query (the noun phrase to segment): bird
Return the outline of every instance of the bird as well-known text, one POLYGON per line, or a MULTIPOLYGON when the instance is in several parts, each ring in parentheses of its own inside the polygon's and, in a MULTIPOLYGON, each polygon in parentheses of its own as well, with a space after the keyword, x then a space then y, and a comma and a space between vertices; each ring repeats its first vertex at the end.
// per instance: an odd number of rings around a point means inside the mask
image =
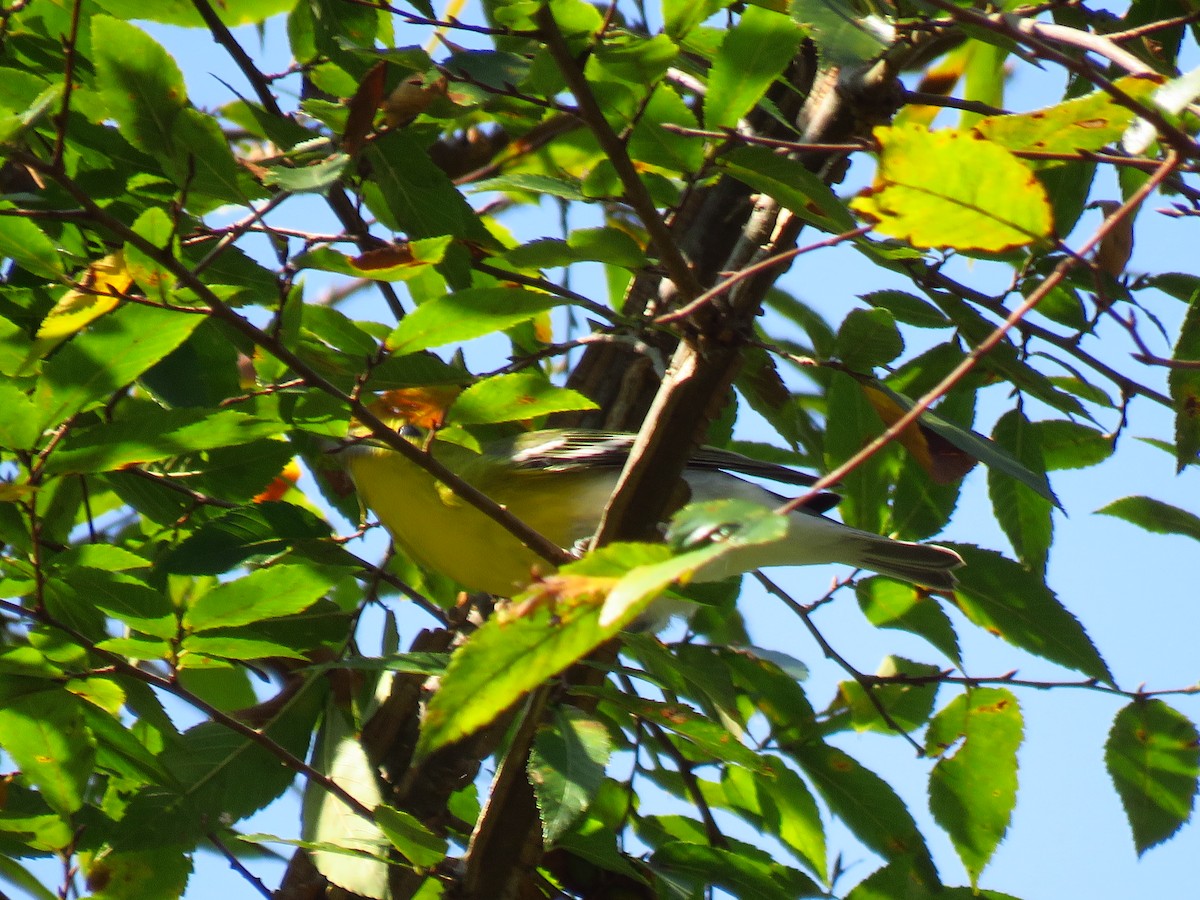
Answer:
MULTIPOLYGON (((552 567, 512 534, 413 461, 364 433, 340 447, 361 502, 375 514, 401 549, 422 568, 447 576, 467 590, 510 598, 549 572, 552 567)), ((399 433, 544 537, 566 549, 584 544, 595 531, 635 439, 635 434, 582 429, 533 431, 482 443, 479 452, 449 441, 432 439, 427 429, 397 422, 399 433)), ((843 564, 943 592, 953 590, 962 558, 948 547, 903 541, 852 528, 824 515, 840 498, 820 491, 787 516, 787 532, 779 539, 749 546, 696 572, 693 579, 711 582, 762 567, 843 564)), ((701 447, 691 455, 683 475, 690 502, 736 499, 774 510, 787 499, 740 476, 758 477, 790 485, 812 485, 816 478, 796 470, 717 448, 701 447)))

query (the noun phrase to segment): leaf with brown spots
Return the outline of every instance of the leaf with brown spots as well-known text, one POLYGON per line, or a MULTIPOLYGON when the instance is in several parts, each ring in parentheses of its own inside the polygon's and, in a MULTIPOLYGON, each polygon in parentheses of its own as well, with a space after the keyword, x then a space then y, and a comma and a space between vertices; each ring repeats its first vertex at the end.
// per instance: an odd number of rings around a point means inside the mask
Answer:
POLYGON ((977 886, 979 875, 990 860, 1009 826, 1017 792, 1017 751, 1023 740, 1023 720, 1016 697, 1005 689, 976 688, 958 696, 934 717, 926 734, 926 751, 932 757, 941 757, 930 776, 929 805, 936 820, 948 833, 969 874, 972 886, 977 886))
MULTIPOLYGON (((1098 150, 1120 138, 1133 121, 1134 113, 1115 102, 1110 95, 1100 90, 1082 97, 1029 113, 986 117, 973 126, 979 135, 1012 151, 1034 151, 1069 154, 1098 150)), ((1154 79, 1129 76, 1118 80, 1116 85, 1136 99, 1147 100, 1159 84, 1154 79)))

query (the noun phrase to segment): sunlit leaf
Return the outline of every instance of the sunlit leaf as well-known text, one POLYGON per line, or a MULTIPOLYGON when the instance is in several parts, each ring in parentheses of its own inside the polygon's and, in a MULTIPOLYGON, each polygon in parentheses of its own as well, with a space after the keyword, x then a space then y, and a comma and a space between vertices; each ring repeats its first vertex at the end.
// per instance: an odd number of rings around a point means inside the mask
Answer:
POLYGON ((704 118, 708 128, 736 127, 739 121, 755 104, 766 89, 796 54, 804 32, 786 15, 753 5, 746 5, 737 23, 728 30, 709 73, 708 90, 704 97, 704 118))
POLYGON ((1017 753, 1024 736, 1023 720, 1016 698, 1007 689, 975 688, 953 699, 933 720, 926 735, 926 751, 939 759, 930 776, 929 795, 930 808, 937 821, 949 834, 974 886, 1008 829, 1017 794, 1017 753))
POLYGON ((404 318, 388 338, 387 344, 396 354, 404 354, 472 339, 525 322, 550 309, 563 305, 566 301, 556 296, 512 287, 468 288, 427 302, 404 318))
POLYGON ((930 132, 920 127, 878 128, 874 133, 881 146, 878 172, 871 188, 852 202, 852 208, 875 223, 878 231, 908 241, 918 247, 939 247, 996 252, 1027 246, 1051 235, 1052 228, 1051 212, 1045 191, 1028 167, 998 145, 968 133, 949 131, 930 132))

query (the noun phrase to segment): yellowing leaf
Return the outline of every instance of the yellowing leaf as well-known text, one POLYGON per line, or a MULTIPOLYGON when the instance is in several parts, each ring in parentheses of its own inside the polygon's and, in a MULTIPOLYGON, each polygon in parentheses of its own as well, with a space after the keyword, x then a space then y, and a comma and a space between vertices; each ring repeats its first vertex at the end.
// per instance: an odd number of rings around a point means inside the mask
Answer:
MULTIPOLYGON (((1135 115, 1131 111, 1119 105, 1105 91, 1096 92, 1043 109, 1016 115, 992 116, 979 120, 974 126, 980 135, 1011 150, 1024 150, 1060 153, 1075 153, 1081 150, 1097 150, 1118 139, 1130 125, 1135 115)), ((1117 86, 1137 99, 1147 100, 1157 86, 1157 81, 1148 78, 1126 77, 1116 81, 1117 86)))
POLYGON ((386 422, 401 421, 421 428, 434 429, 441 426, 447 411, 461 392, 460 387, 448 385, 414 388, 403 388, 386 391, 368 406, 371 411, 386 422))
POLYGON ((82 330, 97 318, 113 310, 120 301, 120 295, 128 291, 134 280, 126 265, 122 253, 118 251, 90 265, 78 288, 68 291, 49 312, 38 329, 34 342, 22 370, 27 371, 34 361, 42 358, 62 342, 82 330))
POLYGON ((1044 189, 1031 170, 1006 149, 971 132, 947 131, 930 132, 918 125, 895 128, 878 127, 874 134, 880 145, 879 166, 873 186, 850 204, 855 211, 876 223, 877 230, 921 247, 944 247, 997 253, 1025 246, 1052 234, 1052 211, 1044 189))

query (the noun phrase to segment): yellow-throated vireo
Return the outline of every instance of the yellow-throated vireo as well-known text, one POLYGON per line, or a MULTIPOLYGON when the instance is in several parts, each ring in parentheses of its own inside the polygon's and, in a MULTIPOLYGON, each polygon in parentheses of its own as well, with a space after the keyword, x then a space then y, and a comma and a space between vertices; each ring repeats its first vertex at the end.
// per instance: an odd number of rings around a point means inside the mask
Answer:
MULTIPOLYGON (((400 432, 418 446, 425 446, 446 467, 558 546, 568 549, 593 535, 631 448, 635 435, 587 430, 543 430, 485 443, 480 453, 448 441, 429 441, 424 430, 405 425, 400 432)), ((503 596, 513 595, 551 567, 514 536, 403 455, 367 439, 344 448, 345 461, 363 503, 373 510, 401 548, 419 565, 449 577, 467 589, 503 596)), ((949 591, 955 584, 953 570, 964 563, 957 553, 944 547, 900 541, 854 529, 821 515, 838 501, 834 494, 818 494, 806 508, 790 513, 784 538, 749 547, 735 559, 725 557, 695 573, 696 580, 713 581, 755 568, 837 563, 865 569, 930 588, 949 591)), ((811 484, 814 479, 797 471, 714 448, 702 448, 692 456, 683 476, 692 502, 737 499, 776 509, 786 499, 730 473, 734 472, 791 484, 811 484)))

